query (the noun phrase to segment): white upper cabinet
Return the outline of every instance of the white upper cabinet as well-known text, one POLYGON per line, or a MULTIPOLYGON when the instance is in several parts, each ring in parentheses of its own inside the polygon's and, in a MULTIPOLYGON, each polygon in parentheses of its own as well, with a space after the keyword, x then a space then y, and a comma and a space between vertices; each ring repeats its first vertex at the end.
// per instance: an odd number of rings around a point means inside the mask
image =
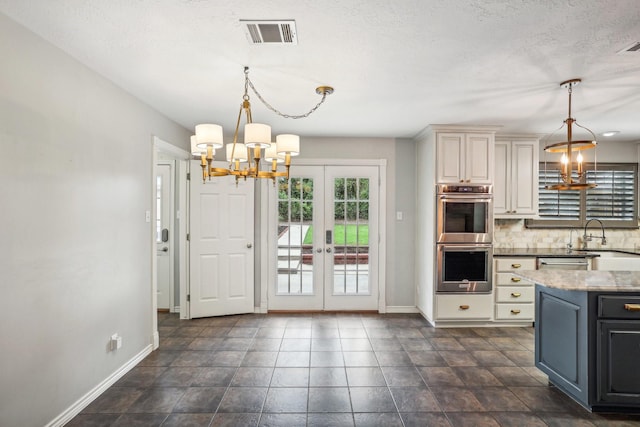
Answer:
POLYGON ((538 215, 538 183, 539 141, 536 137, 511 138, 505 139, 497 137, 495 143, 494 209, 494 218, 531 218, 538 215))
POLYGON ((494 133, 483 133, 459 132, 453 133, 443 132, 437 134, 437 183, 464 183, 491 184, 493 180, 494 158, 494 133))

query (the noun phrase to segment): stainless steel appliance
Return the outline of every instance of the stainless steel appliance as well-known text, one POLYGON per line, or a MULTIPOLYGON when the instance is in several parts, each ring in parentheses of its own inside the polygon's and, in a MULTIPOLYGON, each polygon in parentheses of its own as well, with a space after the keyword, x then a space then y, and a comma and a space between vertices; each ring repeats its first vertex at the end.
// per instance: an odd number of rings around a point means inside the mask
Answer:
POLYGON ((493 203, 492 186, 488 185, 437 185, 437 243, 491 243, 493 234, 493 203))
POLYGON ((559 270, 588 270, 588 260, 584 257, 571 257, 561 258, 553 257, 545 258, 539 257, 541 258, 537 258, 537 269, 542 270, 554 269, 559 270))
POLYGON ((436 225, 437 229, 437 292, 442 293, 458 292, 463 293, 489 293, 492 289, 492 272, 493 204, 492 185, 459 185, 437 185, 436 225))
POLYGON ((491 244, 437 244, 437 292, 460 292, 487 293, 492 291, 492 258, 493 252, 491 244))

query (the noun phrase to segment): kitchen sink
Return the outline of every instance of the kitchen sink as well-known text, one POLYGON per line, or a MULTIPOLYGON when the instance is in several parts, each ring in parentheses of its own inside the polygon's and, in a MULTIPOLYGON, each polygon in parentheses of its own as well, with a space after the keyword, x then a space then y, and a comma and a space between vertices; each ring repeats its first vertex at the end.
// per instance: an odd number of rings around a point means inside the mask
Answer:
POLYGON ((637 254, 620 251, 595 251, 591 250, 590 252, 599 255, 599 256, 593 258, 592 263, 592 270, 618 271, 640 271, 640 254, 637 254))

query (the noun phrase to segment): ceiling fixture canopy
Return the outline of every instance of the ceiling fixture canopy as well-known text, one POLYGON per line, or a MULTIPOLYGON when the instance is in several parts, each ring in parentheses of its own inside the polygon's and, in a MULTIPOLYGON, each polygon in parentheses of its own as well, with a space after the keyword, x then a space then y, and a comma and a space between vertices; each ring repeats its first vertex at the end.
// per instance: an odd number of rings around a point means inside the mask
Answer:
POLYGON ((229 168, 212 167, 212 163, 215 159, 215 150, 223 147, 223 130, 220 125, 212 124, 200 124, 195 127, 195 134, 191 138, 191 154, 201 159, 202 175, 204 182, 212 177, 231 175, 236 177, 236 182, 241 178, 266 178, 271 179, 275 182, 276 177, 285 177, 289 180, 289 172, 292 156, 297 156, 300 152, 300 139, 298 135, 284 134, 276 136, 275 143, 271 137, 271 127, 265 124, 253 123, 248 89, 250 88, 265 106, 275 113, 285 118, 299 119, 307 117, 318 109, 320 105, 324 103, 326 96, 333 93, 334 89, 329 86, 319 86, 315 92, 323 97, 309 112, 299 115, 292 115, 284 114, 270 105, 258 92, 249 78, 249 67, 244 67, 245 80, 243 96, 232 142, 227 144, 225 153, 229 168), (245 122, 244 127, 244 144, 237 143, 244 111, 245 122), (271 163, 271 170, 260 170, 260 162, 262 158, 271 163), (277 163, 284 163, 286 171, 277 171, 277 163), (241 163, 246 163, 242 169, 241 163))
MULTIPOLYGON (((544 189, 553 190, 584 190, 597 187, 597 184, 587 182, 587 174, 584 168, 584 158, 580 151, 594 149, 594 166, 596 162, 595 151, 597 143, 595 134, 587 128, 578 124, 576 119, 572 118, 572 89, 581 82, 581 79, 572 79, 560 83, 560 86, 568 90, 568 116, 564 121, 562 126, 551 134, 547 139, 566 126, 567 130, 567 137, 566 141, 555 143, 548 145, 544 148, 545 153, 557 153, 561 154, 560 165, 559 180, 558 184, 548 185, 544 189), (593 138, 592 140, 573 140, 573 127, 574 125, 587 131, 593 138), (576 155, 574 159, 574 151, 576 155)), ((546 159, 545 161, 545 174, 546 172, 546 159)))

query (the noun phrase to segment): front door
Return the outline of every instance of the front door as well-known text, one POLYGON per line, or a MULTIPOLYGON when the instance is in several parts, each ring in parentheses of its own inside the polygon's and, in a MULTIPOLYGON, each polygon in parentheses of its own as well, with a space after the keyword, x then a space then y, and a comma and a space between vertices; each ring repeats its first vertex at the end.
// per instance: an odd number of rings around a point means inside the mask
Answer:
POLYGON ((214 177, 203 183, 198 162, 191 161, 190 197, 190 314, 192 318, 254 312, 254 254, 253 250, 254 228, 254 179, 242 180, 238 183, 231 177, 214 177))
POLYGON ((271 281, 268 304, 269 310, 378 310, 378 298, 377 264, 378 258, 378 220, 379 166, 296 166, 289 181, 280 178, 277 187, 277 238, 277 267, 274 272, 276 279, 271 281))

